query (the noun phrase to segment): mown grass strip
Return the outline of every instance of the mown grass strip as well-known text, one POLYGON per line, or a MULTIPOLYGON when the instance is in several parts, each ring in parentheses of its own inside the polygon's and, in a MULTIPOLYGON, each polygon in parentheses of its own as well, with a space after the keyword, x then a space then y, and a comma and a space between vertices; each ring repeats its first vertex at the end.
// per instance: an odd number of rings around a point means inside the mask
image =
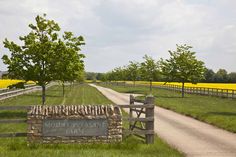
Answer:
POLYGON ((179 157, 184 156, 176 151, 177 150, 172 149, 166 144, 156 136, 155 138, 155 142, 153 145, 149 145, 143 144, 142 140, 133 136, 128 136, 130 137, 124 139, 123 143, 111 144, 61 144, 45 145, 37 144, 27 145, 26 138, 5 138, 4 142, 0 138, 0 156, 15 157, 30 157, 34 156, 41 157, 52 157, 50 156, 63 157, 67 156, 70 157, 111 157, 179 157))
MULTIPOLYGON (((59 105, 63 103, 65 105, 87 104, 112 104, 112 102, 105 98, 99 91, 95 90, 94 91, 94 87, 89 86, 86 84, 75 84, 71 86, 69 85, 65 87, 65 96, 63 97, 62 91, 62 87, 58 85, 49 88, 46 92, 46 105, 59 105)), ((11 98, 0 101, 0 106, 19 106, 36 105, 40 105, 41 103, 41 91, 38 91, 11 98)))

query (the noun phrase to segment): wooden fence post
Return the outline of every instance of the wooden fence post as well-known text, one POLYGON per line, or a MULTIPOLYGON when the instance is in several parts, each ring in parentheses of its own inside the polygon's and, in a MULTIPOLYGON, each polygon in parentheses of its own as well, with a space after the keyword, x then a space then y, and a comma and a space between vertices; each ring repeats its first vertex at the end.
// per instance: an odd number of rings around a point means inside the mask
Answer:
MULTIPOLYGON (((130 105, 134 105, 134 96, 132 95, 130 95, 130 105)), ((131 107, 129 110, 129 118, 132 118, 133 116, 133 110, 131 107)), ((129 130, 131 130, 132 126, 132 121, 130 121, 129 124, 129 130)))
MULTIPOLYGON (((146 118, 154 117, 154 98, 151 94, 150 96, 147 96, 145 100, 145 104, 149 104, 153 105, 153 108, 146 108, 146 118)), ((154 133, 150 134, 146 134, 145 137, 146 135, 146 143, 149 144, 153 144, 154 142, 154 133)), ((154 121, 155 120, 146 122, 146 130, 154 131, 154 121)))

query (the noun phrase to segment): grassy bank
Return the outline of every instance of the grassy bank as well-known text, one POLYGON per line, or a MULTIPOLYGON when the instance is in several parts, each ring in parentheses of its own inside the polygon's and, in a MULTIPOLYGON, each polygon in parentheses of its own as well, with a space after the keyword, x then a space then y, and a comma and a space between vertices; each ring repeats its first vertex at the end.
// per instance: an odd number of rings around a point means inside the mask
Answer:
MULTIPOLYGON (((157 137, 155 137, 155 143, 152 145, 148 145, 144 144, 144 141, 137 138, 133 136, 129 136, 131 137, 124 138, 123 142, 115 144, 63 144, 45 145, 38 144, 32 145, 28 145, 26 138, 0 138, 0 156, 13 157, 30 157, 34 156, 41 157, 52 157, 50 156, 63 157, 65 156, 70 157, 126 157, 177 157, 184 156, 174 149, 171 148, 164 142, 157 137)), ((66 89, 66 94, 65 99, 62 95, 61 87, 57 86, 51 87, 47 92, 47 100, 46 104, 49 105, 63 104, 67 105, 74 104, 85 104, 83 105, 92 104, 111 104, 111 102, 107 99, 98 91, 94 88, 87 85, 74 85, 73 87, 67 86, 66 89)), ((24 105, 41 104, 40 92, 33 93, 21 96, 0 102, 1 105, 24 105)), ((0 124, 0 132, 25 132, 27 127, 26 124, 0 124)), ((22 111, 14 112, 5 111, 0 113, 0 118, 26 118, 26 113, 22 111)))
MULTIPOLYGON (((186 98, 181 98, 181 93, 170 91, 164 89, 160 89, 154 88, 152 94, 156 97, 155 101, 156 105, 175 111, 185 115, 187 115, 214 125, 232 132, 236 132, 236 100, 213 97, 194 95, 186 94, 186 98)), ((145 94, 145 95, 150 93, 148 87, 135 87, 113 86, 109 85, 105 87, 111 88, 117 91, 125 93, 136 93, 145 94)))
POLYGON ((172 149, 166 144, 157 137, 156 136, 155 143, 156 144, 150 145, 143 144, 143 143, 140 139, 133 137, 123 139, 125 140, 121 143, 115 144, 63 144, 45 145, 41 145, 37 144, 28 146, 27 145, 26 139, 21 138, 7 139, 6 138, 4 142, 1 138, 0 149, 0 156, 9 157, 30 157, 34 156, 41 157, 50 157, 54 156, 59 157, 113 157, 178 157, 183 156, 175 150, 172 149))

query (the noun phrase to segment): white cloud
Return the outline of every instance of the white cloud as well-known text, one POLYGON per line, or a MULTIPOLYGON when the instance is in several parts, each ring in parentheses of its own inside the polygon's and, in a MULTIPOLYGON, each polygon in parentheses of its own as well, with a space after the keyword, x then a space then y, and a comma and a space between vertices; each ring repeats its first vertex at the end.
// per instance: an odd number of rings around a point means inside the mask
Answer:
MULTIPOLYGON (((123 0, 72 0, 68 1, 64 0, 52 1, 43 0, 39 1, 34 0, 16 1, 10 1, 4 0, 0 2, 0 16, 1 20, 0 27, 0 39, 1 41, 6 37, 15 41, 19 35, 26 34, 28 30, 27 25, 34 21, 34 17, 38 14, 47 13, 49 18, 52 18, 60 24, 63 30, 68 30, 72 31, 77 35, 84 35, 86 40, 86 45, 82 48, 87 57, 86 60, 86 69, 89 71, 107 71, 116 66, 127 64, 131 60, 136 60, 140 61, 144 54, 152 55, 155 58, 168 57, 168 49, 175 49, 175 44, 179 44, 186 43, 192 45, 197 53, 197 56, 205 62, 207 66, 215 70, 219 68, 225 68, 230 71, 236 71, 235 55, 236 47, 236 9, 233 0, 221 1, 168 0, 131 0, 127 1, 123 0)), ((0 52, 9 54, 0 42, 0 52)), ((1 69, 5 68, 0 61, 1 69)))

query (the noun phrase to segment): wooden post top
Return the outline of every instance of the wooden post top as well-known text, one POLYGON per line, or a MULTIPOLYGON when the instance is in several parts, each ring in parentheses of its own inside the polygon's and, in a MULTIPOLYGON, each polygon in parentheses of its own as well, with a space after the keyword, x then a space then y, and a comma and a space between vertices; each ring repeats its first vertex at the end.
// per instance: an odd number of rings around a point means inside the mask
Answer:
POLYGON ((154 104, 155 97, 152 95, 147 95, 145 101, 146 104, 154 104))

